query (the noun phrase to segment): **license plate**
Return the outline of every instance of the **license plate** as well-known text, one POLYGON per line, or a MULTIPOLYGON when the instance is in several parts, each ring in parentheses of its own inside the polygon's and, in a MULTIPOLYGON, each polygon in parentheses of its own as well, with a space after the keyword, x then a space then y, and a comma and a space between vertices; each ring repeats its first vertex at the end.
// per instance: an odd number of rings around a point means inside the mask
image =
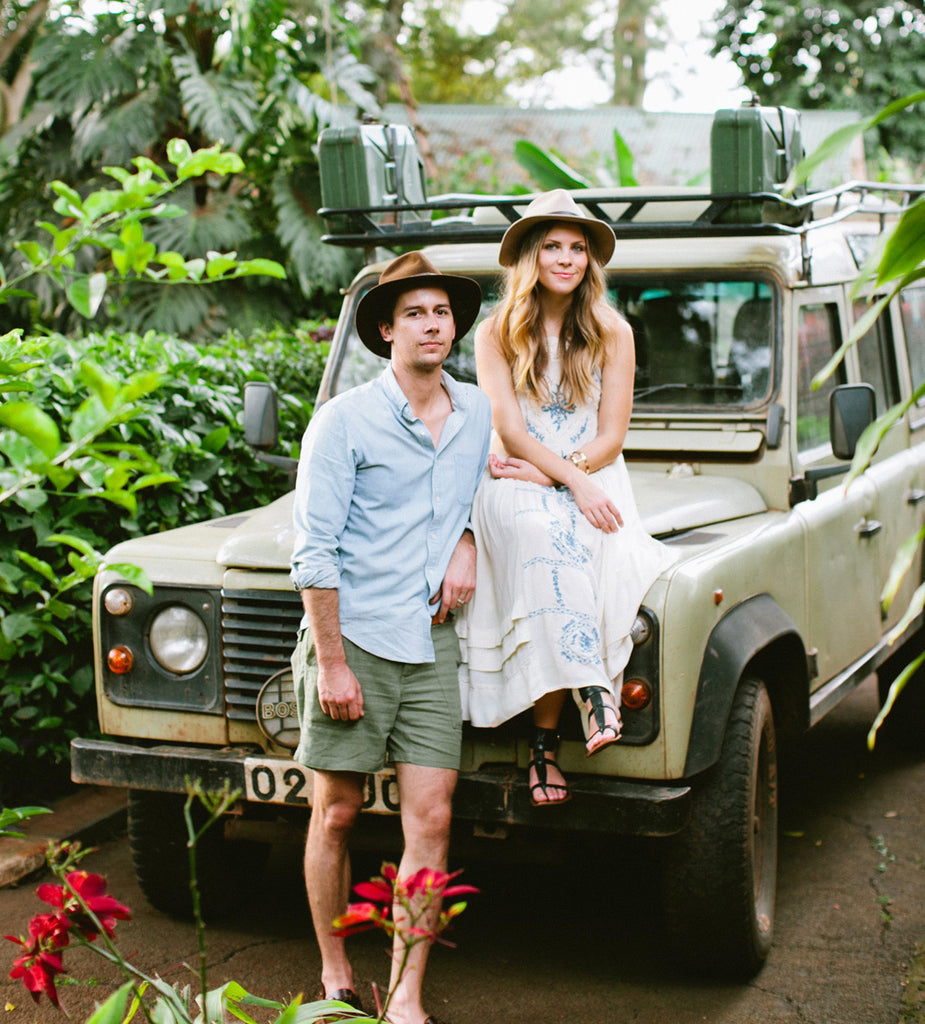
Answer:
MULTIPOLYGON (((312 771, 286 758, 246 758, 244 764, 246 798, 250 801, 308 807, 312 806, 313 786, 312 771)), ((386 769, 374 775, 368 775, 365 781, 363 811, 381 814, 390 814, 399 812, 397 779, 394 771, 386 769)))

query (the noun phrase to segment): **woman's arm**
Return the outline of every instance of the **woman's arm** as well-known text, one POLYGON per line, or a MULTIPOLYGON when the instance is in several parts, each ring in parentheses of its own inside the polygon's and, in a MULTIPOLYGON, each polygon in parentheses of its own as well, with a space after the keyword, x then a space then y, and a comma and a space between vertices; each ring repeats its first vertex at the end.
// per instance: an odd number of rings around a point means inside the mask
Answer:
POLYGON ((522 460, 529 463, 548 479, 549 485, 561 483, 566 485, 582 471, 532 437, 526 429, 512 383, 510 366, 502 352, 494 327, 494 317, 479 324, 474 341, 478 384, 488 396, 491 404, 493 427, 501 440, 507 455, 515 460, 522 460))
MULTIPOLYGON (((610 499, 584 470, 548 448, 527 432, 514 391, 509 365, 500 348, 494 329, 494 320, 490 319, 480 324, 475 337, 475 350, 479 384, 488 395, 492 407, 493 425, 514 465, 508 473, 498 471, 496 466, 491 467, 492 476, 507 476, 550 485, 563 484, 570 489, 580 510, 593 525, 607 532, 614 532, 623 523, 619 511, 610 499), (538 473, 534 474, 515 464, 520 460, 529 463, 538 473)), ((610 441, 601 441, 600 435, 591 443, 601 450, 618 446, 609 461, 613 461, 619 453, 629 414, 626 410, 621 434, 619 429, 620 413, 609 413, 604 419, 610 425, 608 434, 610 441)), ((630 403, 632 399, 632 375, 627 389, 630 403)), ((592 466, 590 451, 594 450, 590 444, 586 453, 592 466)))

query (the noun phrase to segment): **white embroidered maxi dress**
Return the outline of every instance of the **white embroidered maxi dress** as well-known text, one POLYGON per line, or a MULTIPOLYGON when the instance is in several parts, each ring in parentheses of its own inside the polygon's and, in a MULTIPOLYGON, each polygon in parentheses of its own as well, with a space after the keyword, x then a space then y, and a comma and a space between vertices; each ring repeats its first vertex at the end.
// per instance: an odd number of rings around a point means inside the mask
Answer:
MULTIPOLYGON (((646 590, 673 558, 669 549, 646 533, 640 520, 623 457, 593 473, 592 478, 611 498, 621 513, 625 526, 610 535, 592 526, 576 506, 571 490, 506 479, 493 479, 486 470, 475 497, 471 518, 477 546, 477 582, 473 600, 456 620, 461 652, 460 681, 464 718, 482 728, 496 725, 527 709, 546 692, 596 685, 609 689, 619 703, 619 684, 633 646, 629 633, 646 590)), ((556 399, 559 378, 558 339, 549 339, 550 358, 546 378, 552 398, 541 407, 521 396, 520 406, 528 432, 561 456, 581 449, 598 434, 599 384, 592 401, 568 411, 556 399)))

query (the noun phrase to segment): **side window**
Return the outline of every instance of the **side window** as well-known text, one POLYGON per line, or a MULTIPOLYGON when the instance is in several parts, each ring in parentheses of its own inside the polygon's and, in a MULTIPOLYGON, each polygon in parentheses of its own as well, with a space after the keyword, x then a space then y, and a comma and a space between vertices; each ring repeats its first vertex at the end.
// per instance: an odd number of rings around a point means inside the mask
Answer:
MULTIPOLYGON (((889 317, 885 311, 867 333, 858 340, 857 349, 862 381, 873 385, 876 398, 876 412, 878 416, 899 401, 899 390, 895 351, 889 317)), ((867 308, 866 302, 859 301, 854 304, 854 315, 856 320, 862 316, 867 308)))
POLYGON ((798 450, 802 452, 829 443, 829 396, 836 385, 844 382, 844 370, 842 365, 817 389, 813 391, 812 382, 815 376, 826 364, 841 343, 836 305, 819 303, 801 307, 799 311, 798 330, 797 437, 798 450))
MULTIPOLYGON (((925 288, 909 288, 900 293, 900 311, 909 363, 913 389, 916 390, 925 383, 925 288)), ((919 407, 925 407, 925 397, 918 402, 919 407)))

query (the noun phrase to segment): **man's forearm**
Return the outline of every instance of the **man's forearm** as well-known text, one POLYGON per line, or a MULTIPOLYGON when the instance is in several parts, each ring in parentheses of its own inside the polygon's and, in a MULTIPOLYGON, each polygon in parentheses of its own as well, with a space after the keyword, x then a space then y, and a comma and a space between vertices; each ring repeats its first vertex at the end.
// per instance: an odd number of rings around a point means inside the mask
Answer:
POLYGON ((300 591, 303 607, 307 613, 318 663, 323 667, 332 667, 345 663, 345 656, 339 618, 339 591, 335 589, 328 589, 312 587, 300 591))

